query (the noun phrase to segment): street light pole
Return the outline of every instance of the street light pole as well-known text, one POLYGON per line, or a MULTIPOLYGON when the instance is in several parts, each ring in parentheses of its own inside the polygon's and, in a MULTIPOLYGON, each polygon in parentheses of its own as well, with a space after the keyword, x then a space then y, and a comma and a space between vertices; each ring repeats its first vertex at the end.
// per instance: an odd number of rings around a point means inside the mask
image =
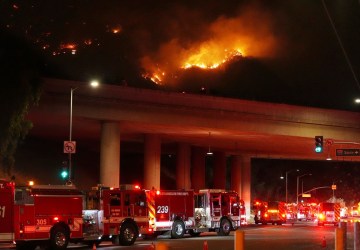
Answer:
POLYGON ((296 204, 298 204, 299 190, 299 180, 300 178, 308 175, 313 175, 310 173, 306 173, 308 174, 304 174, 300 176, 297 176, 297 200, 296 204))
POLYGON ((293 170, 286 171, 285 175, 286 189, 285 187, 286 191, 286 196, 285 201, 287 204, 288 200, 288 174, 291 172, 297 170, 295 171, 299 171, 299 169, 291 169, 293 170))
MULTIPOLYGON (((71 88, 70 95, 70 109, 69 128, 69 140, 71 143, 72 139, 72 128, 73 110, 73 94, 75 90, 79 88, 80 87, 74 87, 76 88, 71 88)), ((72 180, 72 153, 74 152, 69 152, 68 155, 68 161, 69 159, 68 168, 68 183, 71 184, 72 180)), ((91 87, 95 88, 99 86, 99 84, 97 81, 93 81, 90 83, 91 87)))
MULTIPOLYGON (((71 88, 70 97, 70 113, 69 130, 69 140, 71 143, 72 139, 72 125, 73 107, 73 94, 74 92, 78 87, 74 88, 71 88)), ((68 182, 71 183, 72 175, 72 152, 69 152, 68 155, 68 161, 69 159, 68 168, 68 182)))

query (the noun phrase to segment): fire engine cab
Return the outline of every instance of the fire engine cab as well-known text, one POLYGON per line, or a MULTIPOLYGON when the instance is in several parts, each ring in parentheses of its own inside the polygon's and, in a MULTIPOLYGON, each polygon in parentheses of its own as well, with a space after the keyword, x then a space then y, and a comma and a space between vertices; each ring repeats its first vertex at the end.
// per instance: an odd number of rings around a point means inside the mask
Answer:
POLYGON ((38 186, 16 187, 14 183, 3 180, 0 180, 0 242, 15 242, 17 249, 34 249, 39 245, 49 246, 53 249, 65 249, 69 242, 77 242, 82 240, 82 206, 83 198, 82 193, 73 186, 38 186))
POLYGON ((87 201, 86 208, 83 212, 84 224, 84 241, 91 242, 98 244, 103 240, 111 240, 114 244, 127 245, 132 245, 139 235, 148 233, 149 227, 148 207, 146 201, 146 197, 145 190, 141 190, 139 186, 135 185, 122 185, 118 188, 109 188, 99 185, 89 192, 87 196, 87 201))
POLYGON ((237 193, 233 191, 229 191, 213 189, 207 189, 201 190, 195 196, 195 226, 188 232, 198 234, 205 231, 216 231, 220 235, 224 236, 229 235, 230 231, 235 230, 240 227, 241 223, 245 224, 245 208, 243 200, 240 199, 237 193))

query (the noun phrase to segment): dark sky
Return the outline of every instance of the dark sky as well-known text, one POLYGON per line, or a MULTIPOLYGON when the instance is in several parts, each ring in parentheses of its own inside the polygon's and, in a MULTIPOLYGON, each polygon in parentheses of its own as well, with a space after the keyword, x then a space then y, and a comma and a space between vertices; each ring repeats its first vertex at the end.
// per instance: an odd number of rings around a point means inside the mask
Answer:
MULTIPOLYGON (((359 111, 359 105, 354 104, 354 98, 360 96, 360 86, 356 79, 360 74, 360 3, 355 0, 289 0, 285 1, 275 0, 243 0, 215 1, 211 0, 183 1, 136 1, 118 0, 96 1, 50 0, 30 1, 0 1, 0 29, 29 43, 44 60, 42 74, 46 76, 86 81, 95 77, 103 82, 111 84, 126 84, 133 86, 201 93, 200 88, 205 87, 205 93, 215 95, 256 100, 359 111), (202 55, 199 59, 204 61, 216 56, 229 59, 217 69, 181 68, 185 62, 191 62, 201 51, 202 55), (156 74, 161 75, 161 82, 156 83, 150 79, 156 74), (335 29, 343 46, 344 52, 336 36, 335 29), (329 15, 334 25, 335 31, 329 19, 329 15)), ((206 65, 210 66, 213 62, 206 61, 206 65)))

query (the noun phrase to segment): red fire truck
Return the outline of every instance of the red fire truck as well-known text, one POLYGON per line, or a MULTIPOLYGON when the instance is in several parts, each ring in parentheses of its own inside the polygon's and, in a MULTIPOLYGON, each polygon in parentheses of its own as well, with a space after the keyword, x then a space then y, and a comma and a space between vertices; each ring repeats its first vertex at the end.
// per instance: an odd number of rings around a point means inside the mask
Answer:
POLYGON ((132 245, 140 234, 145 237, 152 237, 163 234, 169 233, 172 238, 181 238, 186 232, 196 237, 202 232, 216 231, 220 235, 227 235, 233 230, 240 226, 240 200, 236 192, 226 192, 223 190, 202 190, 196 194, 191 190, 168 190, 164 191, 148 190, 142 190, 137 187, 129 185, 124 185, 119 188, 112 189, 100 187, 94 189, 88 197, 88 209, 83 211, 84 219, 84 236, 87 241, 99 242, 106 239, 111 239, 114 243, 118 243, 122 245, 132 245))
POLYGON ((305 221, 312 221, 316 219, 316 216, 318 208, 318 204, 314 203, 300 203, 298 206, 297 219, 300 221, 304 220, 305 221))
POLYGON ((114 244, 127 245, 132 245, 139 235, 149 233, 149 224, 148 209, 145 190, 141 190, 139 186, 135 185, 123 185, 119 188, 110 188, 99 186, 94 188, 87 194, 87 203, 86 208, 83 212, 84 224, 84 237, 87 242, 91 242, 98 244, 103 240, 111 240, 114 244))
POLYGON ((336 226, 337 226, 340 221, 340 204, 338 203, 322 202, 324 203, 320 203, 319 202, 317 218, 319 227, 320 226, 327 224, 332 224, 336 226))
POLYGON ((262 224, 272 223, 274 226, 274 224, 281 225, 286 222, 286 206, 284 202, 272 201, 265 202, 263 201, 256 201, 254 205, 255 217, 254 216, 255 224, 263 223, 262 224))
POLYGON ((15 242, 17 249, 35 249, 35 247, 44 245, 49 246, 53 249, 65 249, 69 242, 77 242, 81 241, 83 237, 82 226, 82 208, 83 204, 82 193, 72 186, 38 186, 16 187, 14 183, 0 179, 0 242, 15 242))
POLYGON ((243 203, 236 192, 214 189, 205 189, 195 193, 192 191, 164 191, 156 192, 148 191, 150 210, 149 208, 150 226, 155 234, 161 234, 169 232, 173 238, 181 238, 186 232, 193 236, 197 236, 204 232, 216 232, 220 235, 229 235, 231 230, 235 230, 241 225, 241 211, 244 211, 243 203))

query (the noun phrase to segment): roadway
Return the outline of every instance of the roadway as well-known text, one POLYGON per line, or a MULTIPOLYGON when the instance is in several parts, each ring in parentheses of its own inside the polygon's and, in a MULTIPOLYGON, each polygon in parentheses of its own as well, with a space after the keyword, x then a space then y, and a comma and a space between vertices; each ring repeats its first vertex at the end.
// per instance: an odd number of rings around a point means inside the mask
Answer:
MULTIPOLYGON (((265 249, 270 247, 277 250, 294 249, 310 250, 323 249, 335 249, 335 227, 331 225, 327 225, 319 227, 315 222, 296 222, 294 225, 290 224, 285 224, 281 226, 275 225, 251 225, 245 226, 240 229, 244 231, 245 237, 245 242, 244 249, 249 250, 265 249)), ((107 250, 117 249, 126 250, 149 250, 158 244, 162 244, 167 246, 169 250, 204 250, 204 242, 206 242, 209 250, 234 250, 234 231, 229 236, 221 237, 216 235, 216 233, 205 233, 197 237, 191 237, 186 235, 184 238, 175 240, 164 236, 160 236, 154 240, 150 240, 138 239, 133 246, 126 247, 122 246, 114 246, 107 242, 103 242, 96 248, 107 250)), ((348 238, 347 243, 347 249, 353 249, 353 227, 351 223, 348 223, 347 234, 348 238)), ((88 247, 79 244, 68 247, 71 249, 90 249, 88 247)), ((0 249, 12 249, 15 248, 4 245, 0 245, 0 249)))

